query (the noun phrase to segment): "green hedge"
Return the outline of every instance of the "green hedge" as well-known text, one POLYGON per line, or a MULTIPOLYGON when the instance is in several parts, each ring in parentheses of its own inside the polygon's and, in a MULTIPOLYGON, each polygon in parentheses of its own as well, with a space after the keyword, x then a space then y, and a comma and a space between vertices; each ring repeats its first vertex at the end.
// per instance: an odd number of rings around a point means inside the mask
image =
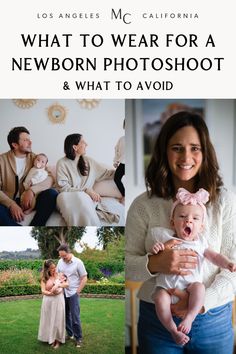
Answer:
MULTIPOLYGON (((102 276, 107 277, 107 273, 111 275, 124 271, 124 263, 120 261, 113 260, 99 261, 94 261, 83 259, 88 275, 89 279, 99 280, 102 276)), ((0 271, 6 270, 11 268, 20 269, 29 269, 38 271, 42 270, 43 260, 5 260, 0 262, 0 271)), ((55 263, 59 262, 55 259, 55 263)))
POLYGON ((116 260, 112 261, 103 261, 105 262, 97 261, 99 262, 93 261, 88 261, 84 260, 84 264, 86 269, 88 273, 88 278, 91 279, 98 280, 102 278, 100 277, 107 277, 114 274, 124 271, 124 263, 119 261, 117 262, 116 260))
POLYGON ((20 269, 28 269, 40 271, 42 268, 43 260, 1 260, 0 263, 0 271, 7 270, 11 268, 20 269))
POLYGON ((40 294, 41 293, 41 289, 39 284, 37 285, 28 285, 10 286, 11 285, 5 286, 0 286, 0 297, 9 296, 28 295, 40 294))
POLYGON ((84 288, 82 292, 82 293, 91 294, 105 294, 124 295, 125 293, 125 288, 123 284, 95 284, 97 283, 92 284, 88 283, 84 288))
MULTIPOLYGON (((20 285, 18 286, 0 286, 0 297, 11 296, 25 295, 29 295, 40 294, 41 292, 40 285, 20 285)), ((118 284, 95 284, 97 283, 92 284, 88 283, 83 290, 83 293, 100 294, 124 295, 124 285, 118 284)))

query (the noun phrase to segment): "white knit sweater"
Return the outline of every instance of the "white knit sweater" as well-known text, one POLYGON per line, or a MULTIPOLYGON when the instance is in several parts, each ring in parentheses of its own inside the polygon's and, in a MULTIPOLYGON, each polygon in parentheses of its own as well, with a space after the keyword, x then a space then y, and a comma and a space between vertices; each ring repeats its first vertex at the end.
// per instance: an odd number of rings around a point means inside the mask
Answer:
POLYGON ((95 182, 96 181, 100 181, 106 179, 112 179, 114 175, 114 169, 108 169, 103 165, 97 162, 90 157, 84 156, 85 161, 88 169, 88 175, 82 176, 78 171, 77 162, 78 164, 78 159, 72 160, 65 157, 61 158, 57 163, 56 171, 57 177, 57 182, 59 191, 62 192, 83 191, 88 188, 92 188, 95 182))
POLYGON ((118 141, 115 147, 115 155, 113 161, 115 163, 121 163, 125 164, 125 136, 122 136, 118 141))
MULTIPOLYGON (((170 213, 171 212, 172 200, 166 200, 154 196, 149 198, 145 192, 134 200, 128 212, 126 224, 126 278, 131 280, 144 282, 139 292, 138 297, 143 300, 149 302, 153 302, 151 296, 155 283, 155 275, 151 274, 147 268, 148 258, 148 251, 145 242, 151 229, 156 226, 169 227, 170 213)), ((236 195, 222 188, 218 202, 207 207, 207 217, 205 230, 204 232, 209 244, 210 248, 227 256, 236 263, 236 195)), ((206 312, 210 309, 224 304, 233 300, 236 289, 236 273, 231 273, 227 270, 222 270, 206 260, 203 271, 204 275, 203 279, 206 289, 206 293, 204 305, 206 312)))

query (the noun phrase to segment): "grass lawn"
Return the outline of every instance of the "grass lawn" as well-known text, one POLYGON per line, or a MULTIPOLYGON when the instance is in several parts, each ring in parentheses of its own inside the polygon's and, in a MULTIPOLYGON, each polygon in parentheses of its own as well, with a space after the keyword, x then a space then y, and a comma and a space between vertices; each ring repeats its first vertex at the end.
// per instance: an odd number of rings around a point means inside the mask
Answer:
POLYGON ((42 353, 46 354, 55 352, 62 353, 101 354, 124 354, 124 300, 110 299, 93 299, 81 298, 81 317, 83 333, 83 346, 80 348, 76 348, 74 342, 70 340, 56 350, 52 348, 47 344, 38 341, 37 337, 41 303, 41 299, 33 300, 20 300, 0 303, 0 354, 33 354, 42 353))

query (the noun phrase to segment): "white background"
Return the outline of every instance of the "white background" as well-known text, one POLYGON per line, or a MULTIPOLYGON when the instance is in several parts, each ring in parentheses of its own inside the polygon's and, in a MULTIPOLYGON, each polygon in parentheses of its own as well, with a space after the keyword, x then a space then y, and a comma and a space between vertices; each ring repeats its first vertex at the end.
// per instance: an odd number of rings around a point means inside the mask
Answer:
POLYGON ((105 1, 94 2, 90 0, 83 2, 72 0, 68 2, 42 0, 38 2, 23 0, 19 2, 11 1, 1 2, 0 9, 2 30, 0 35, 1 49, 1 56, 0 75, 1 79, 0 98, 18 97, 67 98, 85 97, 128 98, 172 97, 185 98, 234 98, 235 87, 233 78, 236 77, 236 53, 233 49, 235 41, 235 22, 234 1, 220 2, 213 2, 167 1, 158 2, 153 0, 147 2, 105 1), (70 57, 96 58, 100 62, 105 57, 122 57, 126 58, 155 57, 195 57, 199 59, 207 57, 225 57, 221 71, 199 71, 154 71, 150 69, 145 71, 140 68, 134 71, 123 71, 111 69, 105 73, 100 65, 96 71, 52 71, 38 72, 34 70, 25 72, 17 71, 11 71, 11 63, 12 57, 18 58, 23 57, 57 57, 61 58, 70 57), (21 33, 28 34, 49 34, 52 40, 55 33, 60 40, 63 33, 69 33, 73 35, 69 49, 62 40, 59 47, 52 46, 48 48, 42 47, 25 48, 20 37, 21 33), (168 49, 165 45, 165 37, 167 33, 178 34, 198 34, 198 48, 188 46, 180 48, 173 43, 168 49), (174 82, 174 87, 171 91, 136 90, 137 81, 170 81, 174 82), (102 82, 106 80, 111 81, 110 89, 78 91, 74 84, 76 80, 102 82), (111 33, 118 34, 136 34, 135 47, 129 47, 128 43, 122 48, 114 48, 110 37, 111 33), (79 35, 83 33, 93 34, 102 34, 105 43, 99 48, 89 45, 83 49, 79 35), (138 47, 140 36, 145 33, 147 41, 151 32, 159 35, 159 47, 149 48, 142 46, 138 47), (111 12, 113 8, 117 12, 120 8, 122 16, 128 13, 132 15, 124 18, 132 22, 126 25, 121 19, 111 19, 111 12), (131 81, 133 85, 131 90, 117 90, 115 80, 131 81), (82 14, 82 18, 58 19, 59 13, 82 14), (204 48, 209 33, 214 37, 215 47, 204 48), (183 13, 192 14, 198 14, 198 18, 182 19, 183 13), (64 92, 62 84, 66 81, 70 84, 70 90, 64 92), (90 13, 99 15, 99 19, 85 19, 90 13), (43 19, 42 14, 53 14, 53 19, 47 18, 43 19), (146 19, 142 18, 144 13, 155 18, 146 19), (167 14, 167 19, 160 19, 161 15, 167 14), (170 17, 171 13, 175 15, 174 19, 170 17), (181 18, 176 17, 180 12, 181 18))
POLYGON ((5 100, 0 100, 0 113, 1 119, 0 142, 0 153, 7 152, 10 148, 7 142, 7 136, 11 128, 18 126, 24 126, 30 131, 32 142, 32 150, 36 153, 44 152, 48 157, 49 161, 49 165, 55 165, 58 159, 64 156, 64 139, 68 134, 79 133, 83 135, 85 140, 88 144, 87 151, 87 155, 108 166, 112 166, 115 151, 114 149, 117 142, 121 135, 124 135, 123 124, 125 113, 125 104, 124 100, 101 100, 95 108, 91 109, 82 108, 78 102, 74 99, 63 100, 59 99, 48 100, 40 98, 32 108, 24 109, 17 107, 11 99, 5 100), (62 105, 66 110, 66 115, 65 122, 53 124, 49 119, 48 114, 48 108, 55 103, 62 105))
MULTIPOLYGON (((36 241, 30 234, 32 227, 0 227, 0 252, 5 251, 23 251, 29 248, 36 250, 38 249, 38 245, 36 241), (8 241, 6 244, 6 237, 8 241)), ((82 243, 86 243, 90 248, 96 248, 101 249, 100 244, 98 247, 98 239, 96 234, 97 228, 95 227, 87 227, 86 232, 83 236, 81 240, 82 243)), ((77 252, 81 252, 82 248, 80 247, 79 243, 75 243, 75 248, 77 252)))

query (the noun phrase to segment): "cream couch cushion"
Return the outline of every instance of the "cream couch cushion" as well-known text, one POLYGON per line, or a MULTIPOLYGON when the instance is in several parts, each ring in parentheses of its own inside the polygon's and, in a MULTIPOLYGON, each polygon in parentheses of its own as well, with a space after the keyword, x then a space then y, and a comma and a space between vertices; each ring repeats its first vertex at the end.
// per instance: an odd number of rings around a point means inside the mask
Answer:
POLYGON ((103 197, 107 197, 120 198, 118 199, 122 198, 122 196, 115 183, 114 180, 104 180, 95 183, 93 188, 95 192, 99 194, 103 197))
MULTIPOLYGON (((94 188, 95 191, 100 194, 103 198, 102 203, 109 209, 107 210, 112 210, 120 216, 119 223, 115 226, 125 226, 125 209, 123 205, 118 201, 122 196, 113 180, 103 180, 95 183, 94 188)), ((47 222, 45 226, 66 226, 65 220, 57 210, 52 213, 47 222)), ((28 215, 25 215, 24 221, 20 223, 23 226, 28 226, 33 218, 35 211, 34 211, 28 215)), ((101 226, 109 226, 111 225, 101 220, 101 226)), ((52 168, 49 169, 52 170, 52 168)))

